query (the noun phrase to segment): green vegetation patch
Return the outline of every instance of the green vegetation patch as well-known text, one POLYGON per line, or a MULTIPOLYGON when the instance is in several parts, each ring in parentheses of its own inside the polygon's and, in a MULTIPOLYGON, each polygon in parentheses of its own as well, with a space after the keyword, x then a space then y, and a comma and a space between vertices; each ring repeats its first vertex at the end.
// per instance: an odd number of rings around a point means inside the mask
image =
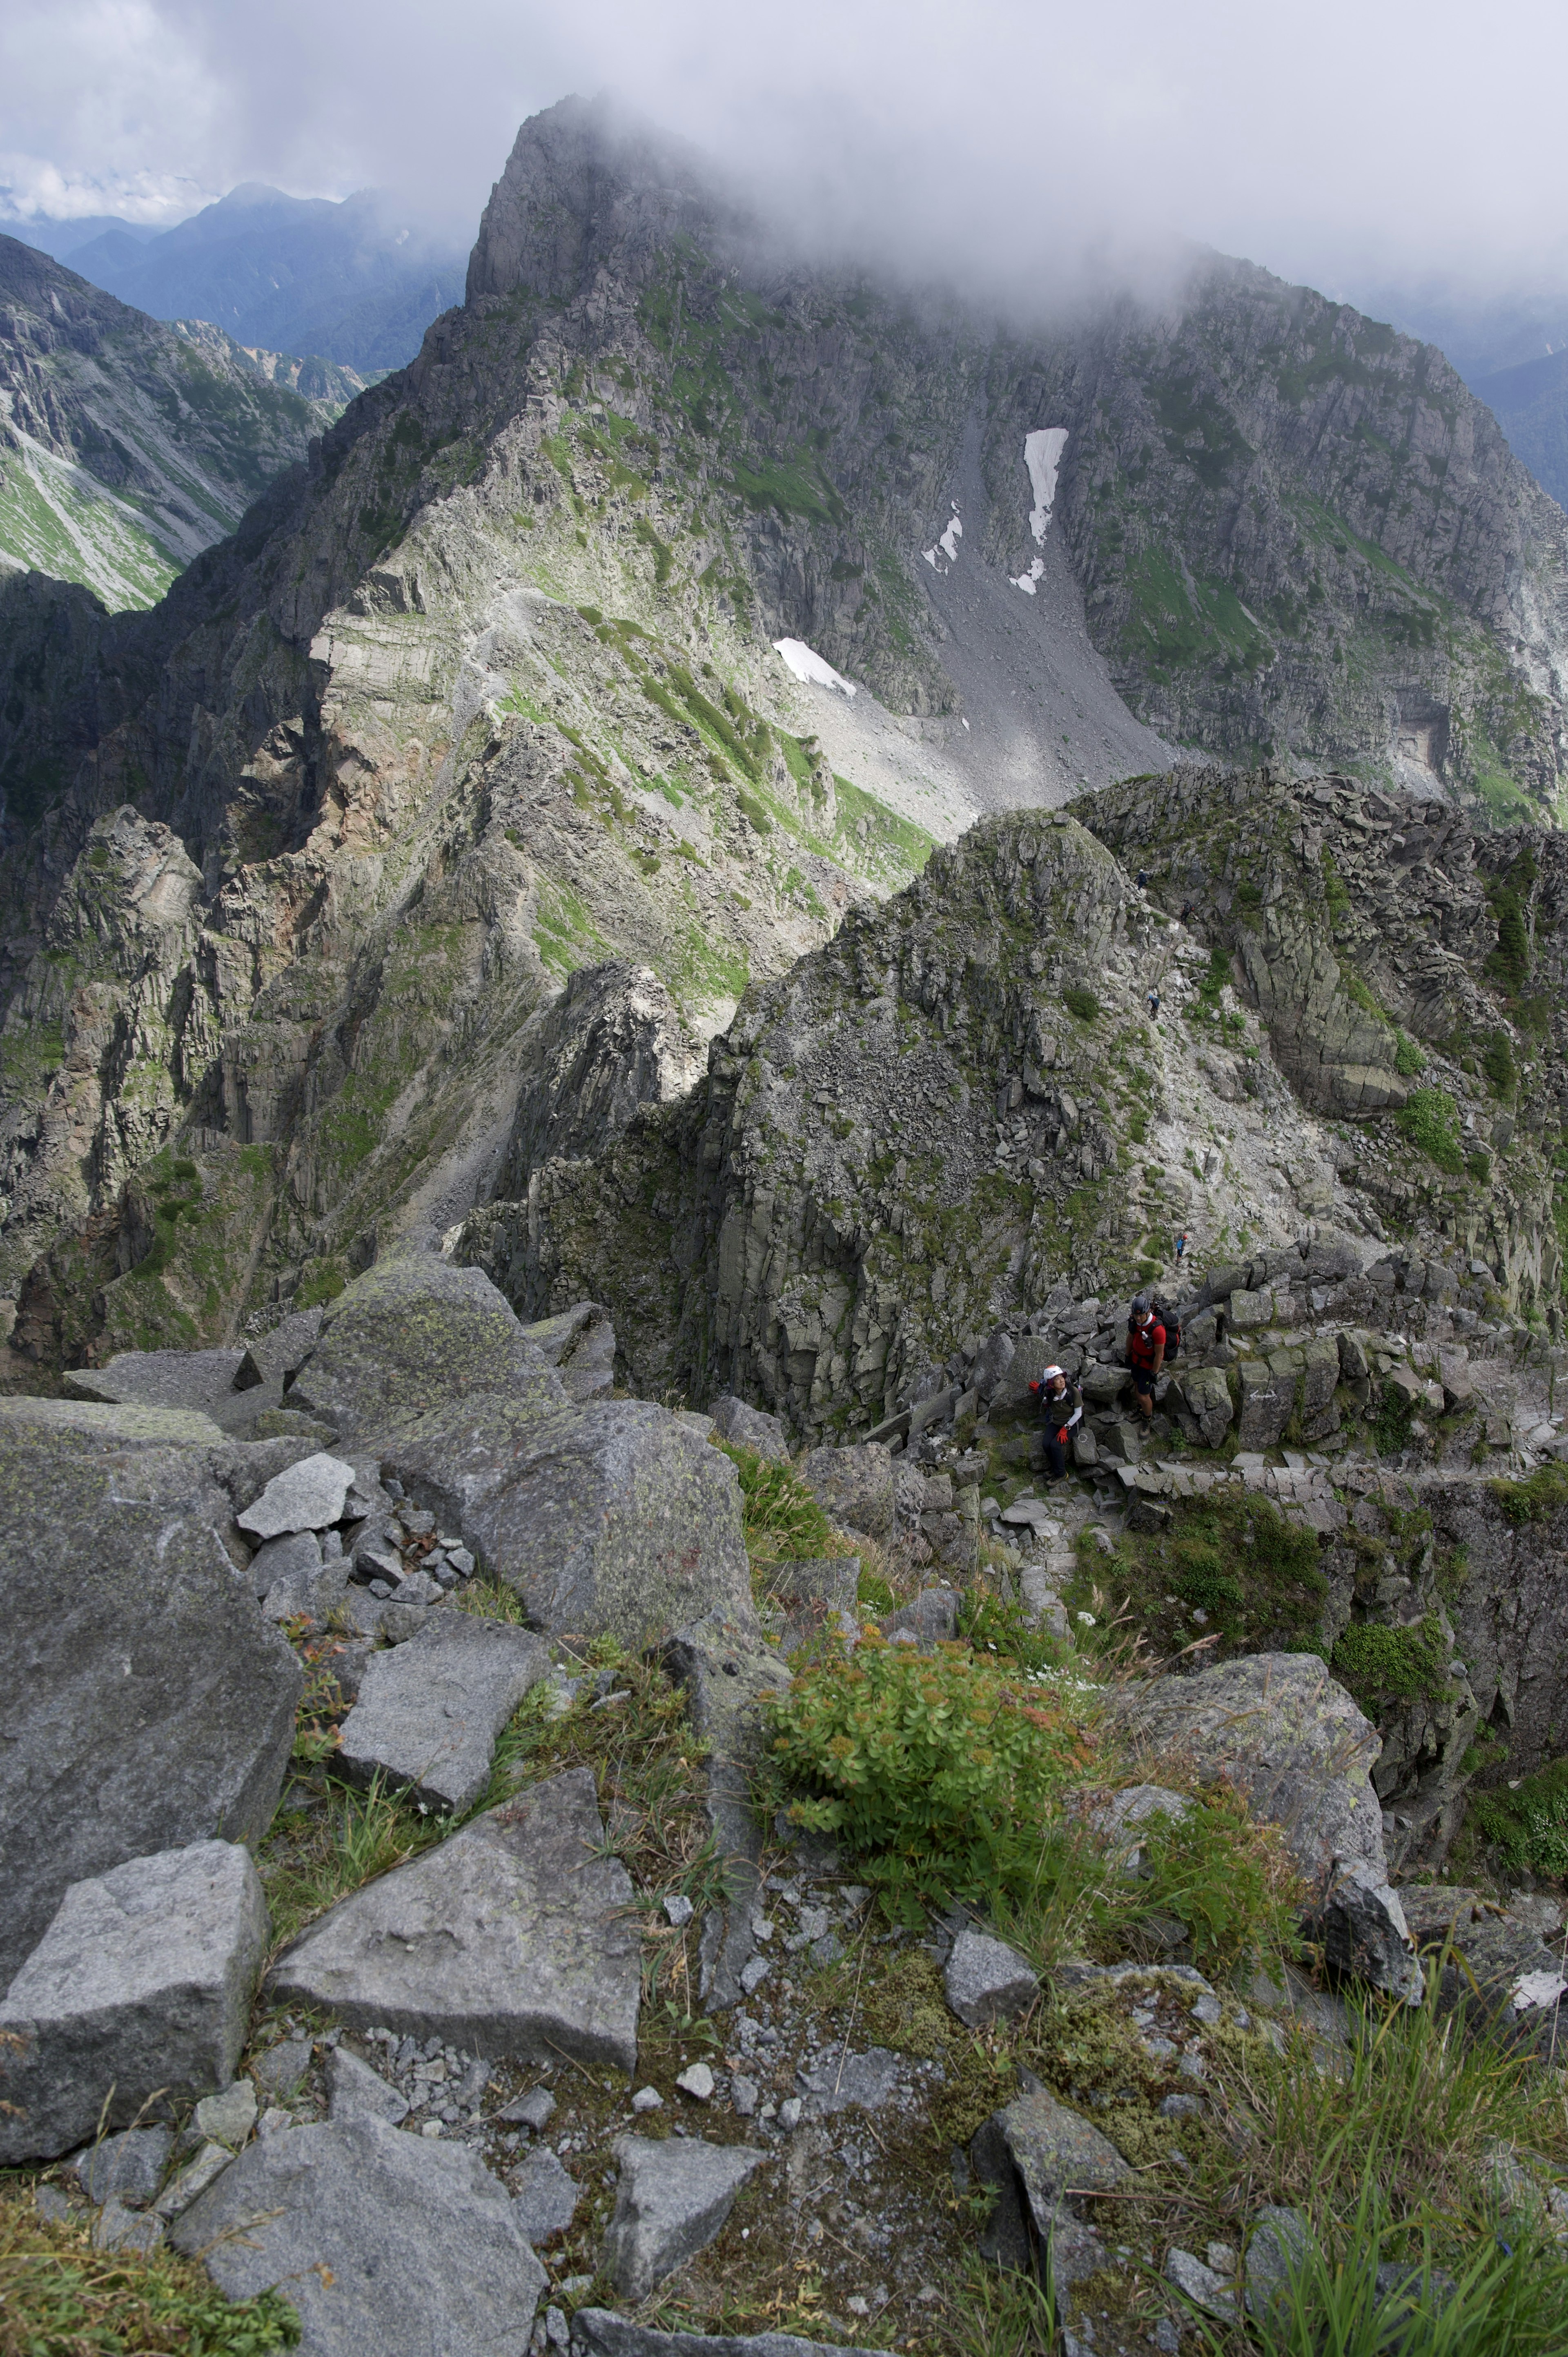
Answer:
POLYGON ((165 2245, 145 2255, 132 2250, 100 2251, 93 2247, 89 2213, 57 2221, 44 2219, 35 2208, 31 2184, 19 2184, 0 2200, 0 2346, 8 2357, 255 2357, 297 2346, 302 2332, 296 2311, 278 2291, 270 2288, 250 2300, 230 2304, 198 2261, 180 2258, 165 2245))
POLYGON ((1514 1790, 1504 1788, 1478 1798, 1474 1804, 1475 1820, 1485 1836, 1500 1849, 1510 1867, 1555 1880, 1568 1879, 1568 1759, 1561 1759, 1521 1780, 1514 1790))
POLYGON ((1446 1691, 1448 1650, 1439 1621, 1430 1615, 1416 1627, 1394 1628, 1373 1622, 1356 1623, 1345 1631, 1335 1647, 1331 1664, 1336 1674, 1361 1704, 1373 1706, 1423 1696, 1435 1700, 1446 1691))
POLYGON ((1170 1501, 1174 1523, 1166 1534, 1125 1534, 1112 1558, 1087 1545, 1066 1598, 1074 1610, 1092 1610, 1107 1644, 1119 1649, 1130 1633, 1143 1633, 1162 1659, 1201 1639, 1217 1640, 1203 1658, 1225 1659, 1230 1652, 1265 1650, 1323 1651, 1319 1626, 1327 1591, 1316 1534, 1285 1519, 1272 1501, 1251 1492, 1231 1495, 1228 1490, 1201 1498, 1170 1501))
POLYGON ((788 1798, 786 1813, 803 1829, 831 1834, 849 1849, 894 1920, 918 1924, 925 1901, 985 1900, 1007 1890, 1024 1899, 1037 1881, 1043 1826, 1059 1795, 1090 1760, 1080 1727, 1048 1693, 1033 1694, 1014 1668, 954 1641, 927 1657, 868 1635, 849 1658, 836 1652, 800 1672, 789 1691, 768 1699, 771 1761, 788 1798))
POLYGON ((1568 1465, 1554 1463, 1539 1467, 1524 1480, 1496 1480, 1487 1484, 1505 1518, 1516 1526, 1544 1522, 1568 1505, 1568 1465))
POLYGON ((1101 1003, 1093 991, 1083 985, 1070 985, 1062 993, 1063 1002, 1077 1019, 1087 1023, 1096 1020, 1101 1012, 1101 1003))
POLYGON ((1442 1169, 1454 1175, 1464 1169, 1464 1151, 1458 1123, 1458 1110, 1453 1095, 1441 1088, 1430 1087, 1413 1091, 1397 1117, 1398 1125, 1409 1141, 1442 1169))

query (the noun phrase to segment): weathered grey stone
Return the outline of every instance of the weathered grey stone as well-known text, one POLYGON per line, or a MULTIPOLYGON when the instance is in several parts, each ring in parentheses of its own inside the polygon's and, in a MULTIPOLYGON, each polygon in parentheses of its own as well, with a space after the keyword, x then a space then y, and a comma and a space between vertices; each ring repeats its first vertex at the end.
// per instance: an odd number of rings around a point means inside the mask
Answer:
MULTIPOLYGON (((272 1580, 260 1602, 263 1618, 275 1623, 300 1618, 322 1625, 344 1601, 349 1582, 349 1562, 345 1555, 323 1561, 319 1554, 314 1566, 302 1556, 293 1566, 272 1580)), ((297 1534, 313 1538, 315 1534, 297 1534)))
POLYGON ((166 2228, 162 2217, 132 2208, 115 2196, 111 2196, 93 2222, 91 2238, 94 2248, 106 2251, 134 2251, 145 2255, 156 2249, 165 2238, 166 2228))
POLYGON ((252 2145, 179 2219, 171 2237, 181 2252, 200 2255, 227 2298, 240 2301, 278 2286, 300 2312, 306 2357, 430 2357, 434 2351, 510 2352, 523 2349, 546 2276, 521 2232, 512 2202, 476 2154, 458 2145, 409 2136, 363 2115, 274 2135, 252 2145))
POLYGON ((354 1480, 354 1468, 343 1458, 319 1451, 294 1464, 270 1480, 256 1500, 235 1517, 242 1531, 263 1542, 283 1535, 324 1530, 342 1519, 347 1494, 354 1480))
POLYGON ((1089 1811, 1089 1821, 1132 1873, 1141 1866, 1144 1835, 1143 1830, 1153 1819, 1163 1817, 1176 1824, 1187 1815, 1192 1804, 1187 1796, 1155 1784, 1136 1784, 1119 1791, 1089 1811))
POLYGON ((252 2065, 253 2082, 263 2097, 274 2101, 294 2096, 302 2085, 313 2059, 313 2042, 307 2038, 287 2038, 275 2042, 258 2057, 252 2065))
POLYGON ((407 2116, 410 2106, 400 2092, 368 2063, 340 2045, 333 2050, 328 2065, 329 2101, 328 2116, 335 2124, 369 2115, 395 2127, 407 2116))
POLYGON ((844 1448, 823 1448, 811 1450, 798 1468, 801 1479, 832 1520, 871 1536, 888 1536, 894 1528, 895 1502, 892 1455, 884 1443, 868 1442, 844 1448))
POLYGON ((556 2100, 548 2088, 539 2084, 505 2107, 499 2116, 509 2123, 516 2123, 537 2131, 544 2128, 556 2110, 556 2100))
MULTIPOLYGON (((221 1542, 233 1515, 231 1495, 214 1467, 238 1480, 252 1458, 274 1469, 277 1449, 123 1448, 74 1433, 0 1426, 0 1587, 8 1667, 0 1720, 0 1987, 42 1936, 69 1886, 141 1857, 220 1835, 254 1841, 270 1823, 289 1755, 303 1674, 284 1637, 266 1622, 221 1542)), ((80 1409, 79 1415, 164 1414, 156 1410, 80 1409)))
POLYGON ((1206 2313, 1224 2320, 1235 2319, 1238 2305, 1234 2287, 1194 2255, 1175 2246, 1167 2252, 1165 2276, 1187 2300, 1206 2313))
POLYGON ((1363 1979, 1415 2005, 1423 1995, 1423 1975, 1412 1953, 1409 1932, 1399 1896, 1389 1885, 1386 1869, 1365 1863, 1348 1867, 1337 1876, 1320 1911, 1326 1960, 1335 1973, 1363 1979))
POLYGON ((246 2032, 250 2005, 267 1944, 268 1917, 259 1878, 248 1853, 239 1845, 209 1842, 125 1863, 100 1878, 71 1885, 46 1934, 0 1999, 0 2080, 6 2107, 0 2111, 0 2160, 54 2157, 92 2136, 102 2116, 112 2126, 135 2118, 149 2100, 161 2094, 171 2104, 200 2096, 231 2082, 246 2032))
POLYGON ((908 2066, 904 2057, 886 2048, 875 2046, 859 2054, 844 2054, 822 2070, 799 2072, 800 2082, 806 2091, 810 2115, 813 2119, 830 2116, 851 2107, 873 2112, 908 2097, 908 2066))
POLYGON ((166 2222, 177 2218, 216 2180, 233 2158, 233 2151, 224 2143, 210 2141, 202 2144, 191 2160, 167 2184, 155 2204, 157 2215, 166 2222))
POLYGON ((552 2150, 545 2147, 531 2155, 521 2165, 514 2180, 514 2214, 526 2242, 534 2246, 570 2226, 580 2195, 580 2188, 552 2150))
POLYGON ((730 1394, 723 1394, 712 1403, 710 1411, 714 1426, 724 1438, 736 1446, 747 1448, 768 1460, 785 1464, 790 1461, 790 1451, 783 1425, 778 1417, 752 1406, 730 1394))
POLYGON ((1129 2174, 1126 2162, 1098 2129, 1042 2090, 1020 2097, 987 2120, 971 2142, 970 2158, 977 2179, 995 2189, 996 2202, 981 2245, 983 2255, 1015 2269, 1040 2266, 1044 2250, 1050 2249, 1053 2279, 1063 2290, 1091 2275, 1104 2260, 1104 2252, 1073 2204, 1077 2194, 1115 2189, 1129 2174))
POLYGON ((1206 1447, 1216 1448, 1223 1438, 1231 1422, 1232 1405, 1224 1369, 1208 1366, 1185 1370, 1177 1383, 1179 1400, 1198 1428, 1197 1436, 1206 1447))
POLYGON ((62 1435, 74 1434, 106 1446, 194 1448, 223 1441, 221 1427, 202 1412, 130 1402, 119 1405, 104 1405, 78 1400, 16 1396, 0 1399, 0 1439, 27 1428, 62 1435))
POLYGON ((990 1401, 1008 1373, 1015 1351, 1015 1340, 1004 1328, 993 1333, 983 1345, 970 1372, 970 1381, 983 1401, 990 1401))
POLYGON ((769 1587, 775 1597, 800 1604, 816 1601, 825 1605, 830 1611, 853 1612, 856 1605, 860 1562, 858 1555, 787 1560, 768 1567, 769 1587))
POLYGON ((929 1652, 935 1644, 953 1639, 956 1631, 957 1594, 950 1588, 935 1587, 923 1590, 916 1598, 884 1617, 878 1624, 883 1634, 892 1641, 913 1641, 921 1652, 929 1652))
POLYGON ((242 2146, 256 2124, 257 2102, 254 2083, 244 2075, 217 2093, 202 2099, 196 2106, 191 2126, 196 2139, 216 2142, 234 2149, 242 2146))
POLYGON ((344 1437, 382 1438, 413 1417, 492 1394, 502 1394, 517 1408, 562 1406, 568 1396, 560 1377, 523 1330, 505 1299, 478 1269, 456 1267, 435 1257, 412 1252, 376 1265, 328 1306, 318 1340, 289 1387, 289 1404, 325 1417, 344 1437))
POLYGON ((672 1633, 662 1652, 667 1672, 686 1689, 689 1717, 698 1738, 707 1747, 705 1813, 725 1869, 725 1904, 707 1910, 700 1952, 700 1996, 710 2011, 726 2009, 750 1991, 743 1980, 755 1943, 750 1927, 761 1851, 760 1836, 751 1803, 751 1783, 764 1738, 763 1696, 789 1684, 788 1663, 757 1642, 749 1627, 714 1618, 689 1624, 672 1633))
POLYGON ((286 1382, 301 1366, 319 1336, 324 1313, 320 1307, 287 1315, 263 1335, 252 1338, 244 1349, 231 1381, 235 1392, 286 1382))
POLYGON ((250 1566, 251 1585, 259 1600, 265 1598, 278 1582, 311 1581, 320 1570, 323 1558, 319 1539, 313 1530, 306 1530, 266 1540, 257 1549, 250 1566))
POLYGON ((722 2230, 742 2185, 766 2157, 759 2149, 715 2145, 695 2138, 658 2142, 623 2135, 612 2147, 620 2172, 616 2205, 600 2255, 600 2269, 628 2299, 641 2299, 671 2272, 707 2245, 722 2230))
POLYGON ((613 1633, 633 1645, 710 1611, 749 1624, 753 1619, 749 1569, 742 1536, 738 1480, 733 1463, 662 1408, 639 1400, 540 1410, 528 1402, 493 1396, 456 1401, 400 1429, 385 1458, 386 1470, 462 1538, 489 1572, 517 1592, 534 1625, 551 1635, 613 1633))
POLYGON ((1238 1368, 1240 1401, 1237 1422, 1238 1443, 1242 1449, 1262 1450, 1277 1446, 1294 1405, 1294 1384, 1278 1377, 1268 1361, 1246 1360, 1238 1368))
POLYGON ((1252 1330, 1267 1327, 1273 1319, 1273 1298, 1268 1291, 1236 1288, 1229 1297, 1228 1315, 1230 1327, 1239 1331, 1252 1330))
POLYGON ((1246 2251, 1244 2267, 1244 2300, 1248 2315, 1260 2320, 1277 2304, 1287 2299, 1292 2273, 1299 2270, 1311 2244, 1311 2228, 1305 2214, 1298 2209, 1267 2204, 1255 2214, 1246 2251))
POLYGON ((367 1659, 356 1704, 342 1723, 336 1767, 349 1781, 366 1785, 377 1777, 437 1809, 461 1811, 484 1792, 497 1738, 529 1689, 550 1672, 550 1651, 542 1640, 519 1628, 460 1610, 434 1614, 409 1642, 367 1659))
POLYGON ((775 2331, 744 2337, 701 2333, 663 2333, 605 2309, 579 2309, 571 2319, 570 2341, 576 2357, 872 2357, 871 2352, 850 2345, 804 2340, 775 2331))
POLYGON ((76 1399, 206 1412, 231 1394, 244 1352, 233 1348, 195 1351, 168 1351, 120 1352, 101 1368, 69 1369, 61 1379, 67 1394, 76 1399))
POLYGON ((1415 1993, 1420 1976, 1412 1950, 1399 1945, 1403 1921, 1388 1881, 1380 1804, 1369 1775, 1382 1746, 1375 1730, 1317 1655, 1270 1653, 1240 1658, 1186 1677, 1168 1675, 1110 1691, 1107 1706, 1126 1735, 1156 1759, 1166 1754, 1193 1761, 1203 1782, 1224 1777, 1243 1793, 1254 1816, 1282 1826, 1293 1859, 1309 1887, 1309 1912, 1345 1953, 1361 1955, 1374 1985, 1407 1999, 1415 1993), (1376 1906, 1386 1914, 1385 1935, 1374 1943, 1368 1929, 1369 1910, 1376 1906))
POLYGON ((955 1940, 944 1970, 944 1986, 948 2003, 959 2018, 973 2029, 1002 2019, 1010 2019, 1032 2002, 1039 1988, 1038 1978, 1026 1958, 1003 1943, 967 1927, 955 1940))
POLYGON ((172 2131, 162 2126, 123 2132, 94 2144, 76 2158, 72 2168, 85 2193, 97 2204, 116 2197, 130 2207, 146 2206, 156 2194, 172 2149, 172 2131))
POLYGON ((280 1998, 324 2007, 353 2027, 381 2026, 449 2041, 468 2050, 545 2062, 560 2055, 630 2071, 635 2061, 640 1964, 630 1878, 618 1860, 593 1855, 605 1842, 592 1770, 581 1768, 552 1778, 487 1813, 439 1846, 338 1903, 284 1953, 268 1982, 280 1998))

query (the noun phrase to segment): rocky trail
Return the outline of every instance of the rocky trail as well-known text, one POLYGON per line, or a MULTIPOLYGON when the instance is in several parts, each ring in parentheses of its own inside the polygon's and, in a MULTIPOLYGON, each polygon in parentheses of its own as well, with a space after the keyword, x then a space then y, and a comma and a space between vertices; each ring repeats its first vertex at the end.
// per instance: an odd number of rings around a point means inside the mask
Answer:
MULTIPOLYGON (((1491 1290, 1438 1263, 1291 1247, 1196 1282, 1151 1435, 1126 1422, 1119 1306, 1071 1297, 980 1343, 965 1385, 927 1394, 871 1438, 794 1453, 780 1421, 726 1394, 705 1415, 627 1397, 609 1321, 590 1303, 526 1329, 480 1273, 411 1248, 237 1351, 126 1354, 0 1410, 6 1591, 33 1699, 5 1751, 10 1984, 0 2007, 1 2148, 43 2233, 136 2255, 195 2255, 229 2300, 287 2299, 311 2352, 474 2349, 681 2350, 940 2346, 986 2303, 985 2271, 1047 2264, 1069 2351, 1177 2350, 1193 2314, 1263 2317, 1281 2275, 1271 2238, 1316 2231, 1264 2127, 1271 2072, 1338 2087, 1363 2004, 1466 2008, 1472 2036, 1537 2054, 1554 2046, 1563 1907, 1525 1878, 1501 1903, 1443 1877, 1480 1725, 1504 1703, 1520 1767, 1552 1748, 1530 1691, 1552 1648, 1550 1570, 1568 1500, 1556 1364, 1467 1305, 1491 1290), (800 1827, 768 1757, 782 1695, 842 1696, 903 1663, 917 1675, 993 1677, 1073 1763, 1057 1808, 1083 1899, 1034 1911, 899 1899, 875 1847, 800 1827), (1238 1807, 1290 1902, 1227 1939, 1162 1900, 1162 1843, 1238 1807), (1054 1355, 1090 1403, 1067 1480, 1049 1493, 1026 1386, 1054 1355), (1411 1703, 1356 1650, 1368 1631, 1421 1656, 1428 1690, 1411 1703), (1215 1517, 1256 1581, 1203 1574, 1215 1517), (95 1566, 73 1619, 59 1609, 66 1562, 95 1566), (1274 1947, 1294 1908, 1312 1943, 1286 1964, 1274 1947)), ((1509 2197, 1550 2220, 1556 2179, 1532 2162, 1509 2197)))

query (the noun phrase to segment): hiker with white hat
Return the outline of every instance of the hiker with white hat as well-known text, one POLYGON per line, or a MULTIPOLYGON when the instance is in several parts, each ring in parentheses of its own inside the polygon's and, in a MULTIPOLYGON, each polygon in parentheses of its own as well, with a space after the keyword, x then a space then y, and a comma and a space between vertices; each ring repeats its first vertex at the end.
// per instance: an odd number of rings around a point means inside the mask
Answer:
POLYGON ((1047 1365, 1039 1382, 1030 1385, 1030 1393, 1039 1409, 1044 1427, 1047 1480, 1065 1477, 1069 1432, 1082 1418, 1081 1393, 1058 1364, 1047 1365))

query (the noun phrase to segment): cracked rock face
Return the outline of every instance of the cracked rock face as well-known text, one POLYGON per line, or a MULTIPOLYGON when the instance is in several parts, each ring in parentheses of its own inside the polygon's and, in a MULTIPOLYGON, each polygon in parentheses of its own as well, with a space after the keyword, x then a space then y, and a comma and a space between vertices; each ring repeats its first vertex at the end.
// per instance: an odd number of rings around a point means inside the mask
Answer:
MULTIPOLYGON (((223 1543, 237 1502, 222 1477, 260 1487, 278 1465, 280 1444, 256 1449, 188 1447, 9 1421, 0 1431, 0 1574, 17 1679, 9 1703, 11 1740, 0 1748, 0 1789, 4 1793, 0 1981, 8 1980, 47 1926, 67 1887, 144 1856, 212 1837, 259 1839, 271 1819, 288 1760, 303 1674, 284 1636, 265 1621, 223 1543)), ((82 1406, 77 1415, 106 1417, 180 1415, 178 1411, 82 1406)))

